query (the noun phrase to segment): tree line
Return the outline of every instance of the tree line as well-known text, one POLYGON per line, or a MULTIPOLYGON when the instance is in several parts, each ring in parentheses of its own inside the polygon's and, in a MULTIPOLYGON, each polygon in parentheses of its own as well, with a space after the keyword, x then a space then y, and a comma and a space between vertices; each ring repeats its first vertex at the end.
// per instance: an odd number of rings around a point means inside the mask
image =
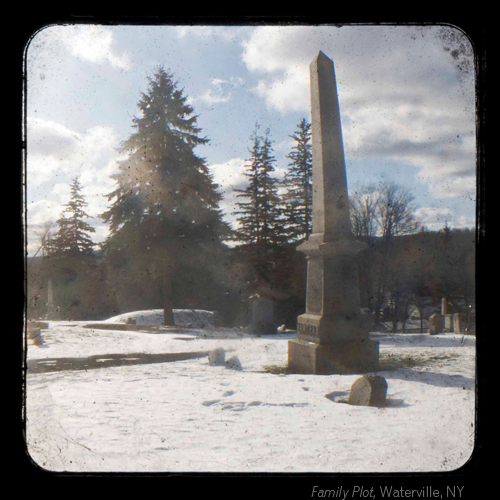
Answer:
MULTIPOLYGON (((54 297, 64 319, 103 319, 112 315, 135 310, 160 308, 164 310, 164 324, 173 324, 172 308, 200 308, 218 311, 224 324, 239 325, 248 320, 249 298, 256 296, 267 297, 276 304, 277 321, 294 328, 296 316, 303 312, 305 303, 306 260, 296 248, 312 231, 312 174, 311 125, 302 118, 291 137, 293 142, 284 179, 275 177, 276 161, 270 132, 257 125, 250 139, 249 157, 244 166, 245 187, 237 191, 234 228, 225 222, 219 206, 222 196, 204 159, 195 153, 195 148, 208 142, 197 125, 197 118, 171 73, 160 67, 148 79, 148 90, 140 95, 137 115, 133 119, 133 133, 119 147, 123 157, 114 176, 117 188, 106 196, 110 206, 100 217, 109 227, 109 236, 99 246, 93 243, 83 190, 78 178, 73 180, 69 200, 55 226, 45 226, 39 233, 40 248, 28 267, 28 316, 44 316, 48 279, 53 282, 54 297)), ((411 306, 423 308, 444 293, 465 308, 474 305, 474 232, 445 229, 438 233, 419 228, 412 192, 396 183, 382 182, 378 185, 364 186, 350 194, 353 235, 367 243, 366 250, 358 256, 362 305, 373 311, 375 324, 385 320, 404 321, 411 306)))

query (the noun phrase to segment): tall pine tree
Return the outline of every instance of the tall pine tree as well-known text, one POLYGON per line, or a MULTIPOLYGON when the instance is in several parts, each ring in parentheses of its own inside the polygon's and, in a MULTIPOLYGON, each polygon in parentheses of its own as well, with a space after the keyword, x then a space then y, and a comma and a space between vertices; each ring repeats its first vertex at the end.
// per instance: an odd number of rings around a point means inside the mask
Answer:
POLYGON ((55 304, 59 307, 62 319, 99 319, 109 311, 109 302, 107 298, 107 291, 98 265, 98 261, 91 235, 95 230, 87 221, 90 217, 86 212, 87 203, 83 194, 79 179, 75 178, 71 185, 69 202, 65 204, 60 217, 57 221, 58 230, 46 245, 47 254, 43 259, 41 270, 43 282, 43 288, 41 301, 44 306, 47 295, 46 286, 49 280, 53 282, 53 291, 55 304))
POLYGON ((93 254, 94 244, 89 233, 94 233, 95 229, 86 222, 86 219, 92 218, 84 211, 88 205, 82 193, 82 188, 77 177, 71 183, 70 201, 62 206, 66 207, 57 221, 58 229, 56 233, 49 243, 47 250, 49 256, 59 258, 67 258, 81 256, 89 256, 93 254))
POLYGON ((295 132, 291 137, 295 142, 291 152, 287 157, 290 161, 283 183, 285 190, 283 197, 283 229, 289 242, 299 241, 307 238, 312 229, 312 159, 311 136, 311 125, 303 118, 300 122, 295 132))
POLYGON ((112 206, 101 216, 110 226, 110 235, 103 245, 110 280, 114 281, 114 286, 122 309, 141 307, 161 306, 164 310, 164 324, 173 324, 172 309, 175 297, 178 306, 197 305, 221 277, 220 264, 225 248, 222 241, 229 233, 229 227, 222 221, 222 214, 218 207, 221 196, 204 159, 195 154, 194 147, 208 143, 208 139, 199 136, 200 130, 196 125, 197 119, 182 90, 178 89, 172 74, 159 67, 148 80, 148 92, 142 93, 138 105, 141 114, 133 118, 134 133, 120 147, 126 158, 119 163, 118 173, 114 177, 118 187, 107 196, 112 206))
POLYGON ((241 190, 235 190, 240 194, 236 196, 245 200, 237 203, 238 210, 234 211, 240 226, 235 230, 237 240, 244 246, 250 262, 250 293, 258 292, 270 288, 272 279, 273 270, 276 266, 276 258, 279 246, 283 241, 281 218, 279 209, 280 199, 278 195, 278 180, 272 175, 276 161, 273 155, 273 149, 269 129, 263 137, 258 135, 258 124, 251 138, 252 146, 244 175, 249 179, 247 187, 241 190))

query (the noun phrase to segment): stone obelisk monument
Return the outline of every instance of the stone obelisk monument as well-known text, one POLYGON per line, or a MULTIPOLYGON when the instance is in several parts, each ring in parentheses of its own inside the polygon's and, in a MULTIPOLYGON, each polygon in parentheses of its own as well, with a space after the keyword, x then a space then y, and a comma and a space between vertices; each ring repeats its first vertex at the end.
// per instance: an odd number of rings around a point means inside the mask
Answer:
POLYGON ((307 270, 306 313, 298 317, 298 339, 289 341, 288 348, 288 366, 295 372, 317 374, 352 373, 364 373, 377 370, 379 366, 379 344, 369 338, 370 319, 361 312, 358 275, 354 256, 366 246, 353 238, 351 228, 340 115, 333 61, 320 51, 310 65, 313 165, 313 231, 309 239, 297 248, 306 254, 307 270))

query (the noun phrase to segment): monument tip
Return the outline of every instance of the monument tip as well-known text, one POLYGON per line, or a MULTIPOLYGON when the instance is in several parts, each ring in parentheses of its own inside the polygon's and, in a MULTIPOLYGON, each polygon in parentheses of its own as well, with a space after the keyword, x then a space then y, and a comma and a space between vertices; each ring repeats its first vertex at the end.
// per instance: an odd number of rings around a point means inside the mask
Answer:
POLYGON ((311 64, 318 63, 316 62, 323 61, 328 61, 332 63, 333 63, 332 59, 329 58, 324 52, 320 50, 317 55, 313 60, 311 64))
POLYGON ((318 53, 317 58, 323 58, 330 59, 324 52, 320 50, 318 53))

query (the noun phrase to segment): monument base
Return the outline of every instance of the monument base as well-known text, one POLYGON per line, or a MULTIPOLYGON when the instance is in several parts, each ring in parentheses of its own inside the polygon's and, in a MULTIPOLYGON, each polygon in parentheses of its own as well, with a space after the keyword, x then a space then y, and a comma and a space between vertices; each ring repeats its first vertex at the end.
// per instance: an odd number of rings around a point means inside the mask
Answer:
POLYGON ((352 340, 323 345, 297 339, 288 341, 288 367, 296 373, 325 375, 334 374, 352 374, 373 372, 379 370, 379 343, 367 338, 360 340, 352 340))

